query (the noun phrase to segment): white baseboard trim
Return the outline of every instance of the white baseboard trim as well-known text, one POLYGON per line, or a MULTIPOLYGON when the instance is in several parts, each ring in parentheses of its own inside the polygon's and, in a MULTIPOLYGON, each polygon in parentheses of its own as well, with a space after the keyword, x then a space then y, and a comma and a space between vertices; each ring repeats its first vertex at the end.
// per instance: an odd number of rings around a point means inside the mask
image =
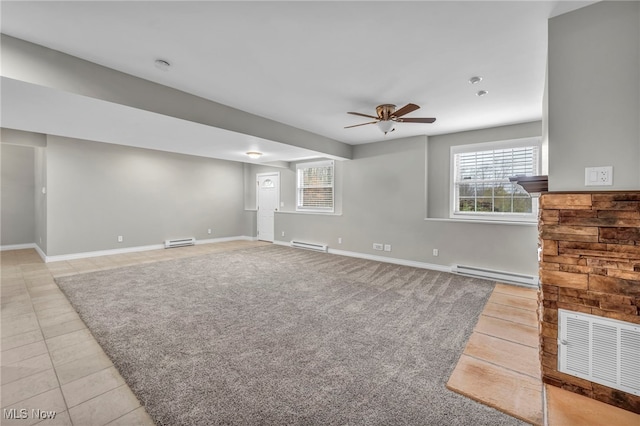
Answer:
POLYGON ((210 239, 196 240, 195 244, 198 245, 203 244, 218 243, 223 242, 243 240, 244 241, 257 241, 257 237, 243 236, 236 236, 234 237, 226 237, 214 238, 210 239))
MULTIPOLYGON (((451 272, 451 267, 449 266, 428 263, 416 261, 390 257, 373 255, 369 254, 328 248, 328 253, 333 254, 376 261, 401 265, 444 272, 451 272)), ((291 243, 284 241, 274 241, 274 244, 291 247, 291 243)))
POLYGON ((34 243, 23 243, 25 244, 20 244, 6 245, 0 246, 0 251, 19 250, 28 249, 32 249, 36 248, 36 244, 34 243))
POLYGON ((36 244, 35 243, 34 247, 36 251, 43 261, 44 262, 46 263, 47 262, 46 257, 47 257, 43 250, 36 244))
POLYGON ((435 270, 441 272, 451 272, 451 266, 432 264, 424 262, 409 260, 405 259, 374 255, 363 253, 339 250, 329 248, 328 251, 331 254, 341 255, 351 257, 359 258, 376 261, 414 267, 424 269, 435 270))
POLYGON ((164 244, 157 244, 155 245, 141 246, 118 249, 113 249, 69 254, 49 256, 46 256, 45 263, 61 261, 73 260, 96 257, 137 252, 164 249, 164 244))
MULTIPOLYGON (((118 249, 114 249, 77 253, 51 256, 47 256, 39 250, 39 253, 45 262, 45 263, 61 261, 72 260, 112 255, 138 252, 156 250, 165 249, 164 244, 153 244, 155 245, 140 246, 118 249)), ((236 237, 225 237, 202 240, 196 240, 195 245, 241 240, 254 241, 257 239, 256 238, 247 236, 238 236, 236 237)))

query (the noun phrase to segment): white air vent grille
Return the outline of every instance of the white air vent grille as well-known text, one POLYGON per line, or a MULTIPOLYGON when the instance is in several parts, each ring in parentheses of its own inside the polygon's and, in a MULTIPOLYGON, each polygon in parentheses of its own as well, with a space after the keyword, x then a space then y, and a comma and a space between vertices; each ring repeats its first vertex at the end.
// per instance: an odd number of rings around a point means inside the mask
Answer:
POLYGON ((558 347, 559 371, 568 374, 640 396, 640 325, 596 316, 568 311, 559 309, 559 334, 558 347))
POLYGON ((625 374, 621 375, 620 381, 623 386, 631 388, 640 389, 640 332, 636 331, 636 332, 623 329, 620 334, 621 338, 621 348, 620 357, 621 371, 625 372, 625 374))

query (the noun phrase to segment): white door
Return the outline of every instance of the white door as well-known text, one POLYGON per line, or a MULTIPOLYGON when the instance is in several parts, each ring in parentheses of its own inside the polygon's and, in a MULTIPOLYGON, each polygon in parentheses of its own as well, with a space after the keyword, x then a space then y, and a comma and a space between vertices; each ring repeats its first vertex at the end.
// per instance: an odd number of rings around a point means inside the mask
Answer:
POLYGON ((257 175, 257 231, 259 240, 273 242, 274 240, 274 212, 278 211, 279 203, 279 173, 262 173, 257 175))

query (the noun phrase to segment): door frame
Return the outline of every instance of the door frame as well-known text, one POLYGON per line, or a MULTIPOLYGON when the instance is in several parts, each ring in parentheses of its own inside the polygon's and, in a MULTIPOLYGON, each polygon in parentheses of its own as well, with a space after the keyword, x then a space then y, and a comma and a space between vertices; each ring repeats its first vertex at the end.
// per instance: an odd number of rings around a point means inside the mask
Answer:
MULTIPOLYGON (((266 172, 262 173, 256 173, 256 231, 259 236, 259 203, 260 183, 260 178, 271 176, 277 176, 278 183, 276 187, 276 205, 275 212, 279 211, 281 201, 280 200, 280 172, 266 172)), ((275 240, 275 222, 274 224, 274 242, 275 240)), ((275 220, 275 214, 274 216, 274 222, 275 220)))

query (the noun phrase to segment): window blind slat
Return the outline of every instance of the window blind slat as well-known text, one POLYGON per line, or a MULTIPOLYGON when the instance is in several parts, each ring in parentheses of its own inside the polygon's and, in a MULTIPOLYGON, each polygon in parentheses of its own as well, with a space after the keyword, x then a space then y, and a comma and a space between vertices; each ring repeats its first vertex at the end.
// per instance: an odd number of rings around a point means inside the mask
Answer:
POLYGON ((333 211, 334 195, 334 168, 332 160, 318 163, 301 164, 297 164, 297 209, 304 210, 333 211))
POLYGON ((509 181, 509 177, 518 175, 531 176, 538 174, 538 146, 525 146, 481 151, 456 153, 454 157, 454 187, 456 200, 454 212, 459 213, 469 212, 494 213, 532 213, 532 203, 530 197, 517 185, 509 181))

